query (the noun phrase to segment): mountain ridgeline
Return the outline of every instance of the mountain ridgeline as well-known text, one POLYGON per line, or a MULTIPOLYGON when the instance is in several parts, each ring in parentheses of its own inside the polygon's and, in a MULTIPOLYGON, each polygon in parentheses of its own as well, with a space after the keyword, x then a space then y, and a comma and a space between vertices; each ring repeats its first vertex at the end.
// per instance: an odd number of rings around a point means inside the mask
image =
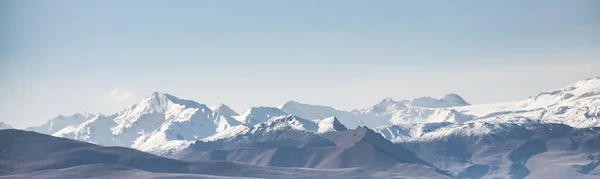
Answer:
POLYGON ((138 103, 110 115, 85 113, 57 117, 40 126, 25 129, 52 136, 14 130, 2 130, 8 136, 41 138, 48 139, 41 148, 49 148, 48 156, 38 153, 33 156, 63 158, 51 152, 76 151, 82 145, 91 150, 102 152, 77 154, 65 153, 67 158, 55 165, 32 167, 42 164, 33 164, 33 158, 21 159, 28 151, 16 152, 19 147, 30 147, 23 143, 1 137, 8 150, 15 150, 0 159, 0 175, 28 178, 44 174, 60 176, 88 170, 87 163, 74 160, 79 165, 71 164, 70 154, 82 158, 103 156, 114 149, 132 151, 131 155, 171 162, 187 169, 182 171, 168 167, 164 169, 133 166, 118 160, 107 162, 93 162, 88 164, 105 167, 109 170, 123 170, 123 176, 152 175, 159 177, 212 177, 216 175, 232 177, 298 178, 325 175, 349 177, 402 178, 600 178, 600 81, 600 77, 583 80, 559 89, 543 92, 521 101, 473 105, 457 94, 448 94, 441 98, 423 97, 397 101, 388 97, 369 107, 348 111, 340 110, 327 106, 306 104, 291 100, 280 107, 253 107, 239 114, 224 104, 220 104, 210 107, 191 100, 181 99, 167 93, 155 92, 138 103), (197 163, 233 167, 232 171, 206 172, 197 163), (69 143, 57 148, 52 142, 69 143), (44 169, 61 170, 40 172, 44 169), (13 158, 18 158, 22 165, 13 158))

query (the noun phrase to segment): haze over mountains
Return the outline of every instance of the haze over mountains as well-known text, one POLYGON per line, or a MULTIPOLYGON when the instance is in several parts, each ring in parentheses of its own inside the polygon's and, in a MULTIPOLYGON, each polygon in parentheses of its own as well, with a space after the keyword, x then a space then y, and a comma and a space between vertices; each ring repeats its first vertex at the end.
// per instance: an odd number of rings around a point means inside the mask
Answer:
POLYGON ((40 126, 25 129, 35 132, 107 146, 127 147, 165 157, 193 162, 202 161, 238 162, 268 170, 273 167, 312 168, 332 170, 360 168, 369 171, 360 176, 372 176, 391 177, 397 174, 407 177, 419 176, 413 171, 427 172, 431 177, 512 178, 541 178, 549 176, 592 178, 600 176, 600 135, 596 132, 600 126, 600 77, 583 80, 559 89, 543 92, 521 101, 489 104, 472 105, 457 94, 448 94, 439 99, 426 97, 397 101, 389 98, 364 109, 345 111, 326 106, 305 104, 295 101, 288 102, 279 107, 253 107, 239 114, 224 104, 209 107, 196 101, 181 99, 170 94, 155 92, 138 103, 110 115, 85 113, 57 117, 40 126))

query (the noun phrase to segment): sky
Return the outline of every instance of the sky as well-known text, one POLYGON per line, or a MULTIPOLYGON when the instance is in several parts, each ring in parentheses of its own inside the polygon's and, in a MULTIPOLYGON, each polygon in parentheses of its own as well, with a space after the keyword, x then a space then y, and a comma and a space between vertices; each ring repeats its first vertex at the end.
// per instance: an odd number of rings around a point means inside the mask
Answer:
POLYGON ((563 87, 577 81, 600 75, 600 1, 591 0, 471 1, 353 1, 349 0, 315 1, 190 1, 56 1, 0 0, 0 94, 0 121, 18 128, 40 125, 53 117, 83 112, 111 114, 139 101, 156 90, 194 101, 210 106, 223 102, 240 113, 250 106, 279 106, 290 100, 313 104, 326 105, 345 110, 368 107, 387 97, 399 100, 425 96, 440 97, 448 93, 457 93, 473 104, 479 104, 520 100, 544 91, 563 87))

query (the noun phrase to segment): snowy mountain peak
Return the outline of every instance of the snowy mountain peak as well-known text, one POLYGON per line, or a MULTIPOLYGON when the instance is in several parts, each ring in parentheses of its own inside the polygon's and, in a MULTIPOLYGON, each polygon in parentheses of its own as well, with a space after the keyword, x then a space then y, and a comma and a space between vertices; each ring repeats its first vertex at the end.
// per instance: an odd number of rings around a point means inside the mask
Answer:
POLYGON ((548 91, 542 92, 531 98, 531 100, 538 101, 544 101, 548 103, 548 104, 552 104, 556 103, 560 101, 567 101, 578 100, 583 98, 587 98, 600 96, 600 80, 599 76, 594 78, 591 78, 579 81, 575 83, 559 89, 548 91))
POLYGON ((253 125, 244 125, 236 126, 229 128, 214 135, 201 140, 208 141, 212 141, 220 139, 230 138, 242 135, 242 136, 246 136, 262 134, 266 134, 271 132, 286 131, 292 130, 296 131, 317 132, 320 126, 316 123, 312 121, 304 119, 294 115, 286 114, 282 115, 271 117, 264 121, 253 125))
POLYGON ((594 77, 596 78, 591 78, 579 81, 565 88, 567 89, 571 89, 576 92, 596 92, 600 91, 600 77, 594 77))
POLYGON ((178 100, 178 98, 174 97, 174 96, 167 93, 159 92, 157 91, 152 93, 144 99, 146 100, 144 101, 156 101, 154 100, 160 101, 164 101, 172 99, 174 99, 178 100))
POLYGON ((221 103, 211 107, 210 109, 214 112, 220 113, 224 115, 224 116, 233 117, 231 116, 236 116, 240 115, 228 106, 224 104, 221 103))
POLYGON ((353 126, 359 124, 359 118, 357 114, 360 114, 360 111, 354 109, 352 112, 340 110, 328 106, 316 105, 305 104, 298 102, 294 101, 290 101, 279 108, 283 111, 288 114, 292 114, 302 118, 310 120, 317 121, 333 116, 336 116, 336 119, 339 119, 343 124, 353 126))
POLYGON ((460 95, 452 93, 446 95, 442 98, 438 99, 430 97, 423 97, 415 98, 411 100, 406 100, 396 101, 391 98, 386 98, 381 101, 375 105, 369 108, 360 110, 356 110, 352 111, 356 114, 369 115, 379 116, 390 115, 398 112, 403 111, 412 107, 437 108, 453 107, 460 106, 466 106, 470 104, 464 100, 460 95))
MULTIPOLYGON (((114 120, 118 125, 112 129, 114 134, 118 134, 125 131, 122 129, 130 128, 135 124, 143 126, 150 125, 154 127, 158 127, 159 122, 170 121, 186 121, 191 119, 196 113, 203 114, 212 112, 206 105, 190 100, 181 99, 169 94, 160 92, 153 92, 152 94, 144 99, 139 103, 117 113, 114 120), (153 124, 149 124, 151 120, 153 124)), ((212 116, 204 116, 204 118, 212 118, 212 116)))
POLYGON ((76 113, 70 116, 59 115, 51 120, 52 121, 68 120, 71 119, 75 118, 82 119, 90 119, 99 116, 103 115, 101 114, 96 114, 84 112, 82 113, 76 113))
POLYGON ((369 108, 356 111, 355 110, 355 114, 357 112, 361 114, 368 114, 377 116, 390 114, 402 109, 406 108, 407 106, 401 102, 394 101, 392 98, 385 98, 377 104, 369 108))
POLYGON ((398 109, 401 109, 407 106, 426 107, 432 108, 449 107, 460 106, 471 105, 462 98, 463 97, 453 93, 451 93, 444 96, 440 99, 429 97, 424 97, 414 98, 411 100, 407 100, 395 101, 391 98, 385 98, 375 106, 384 106, 388 107, 390 106, 394 106, 398 109))
POLYGON ((291 100, 287 102, 281 107, 279 108, 284 108, 286 106, 290 106, 305 105, 301 103, 293 100, 291 100))
POLYGON ((322 116, 320 115, 323 113, 327 113, 333 111, 338 111, 338 110, 332 107, 328 106, 318 105, 314 105, 302 103, 292 100, 287 102, 279 108, 283 111, 288 113, 292 112, 296 115, 299 115, 298 114, 295 113, 304 113, 305 116, 300 115, 299 116, 303 118, 312 119, 319 119, 327 117, 332 115, 322 116), (312 114, 307 114, 310 113, 312 114), (320 117, 315 117, 318 116, 320 117))
POLYGON ((121 133, 123 129, 131 127, 135 123, 145 123, 144 121, 140 121, 140 119, 148 119, 143 116, 157 115, 157 117, 153 117, 151 121, 156 121, 155 124, 159 121, 164 121, 163 117, 158 116, 169 116, 169 114, 176 114, 181 115, 180 113, 184 112, 187 116, 179 116, 183 119, 188 119, 197 111, 205 112, 210 110, 204 105, 191 100, 180 99, 170 94, 159 92, 153 92, 151 95, 145 98, 140 102, 131 106, 128 108, 121 111, 116 114, 118 116, 113 120, 119 125, 112 129, 114 134, 121 133))
POLYGON ((251 107, 242 114, 238 116, 234 116, 235 119, 244 124, 249 125, 254 125, 263 122, 272 117, 277 116, 287 115, 288 114, 284 112, 277 108, 273 107, 251 107))
POLYGON ((470 103, 469 103, 460 96, 459 95, 454 93, 452 93, 445 95, 442 99, 445 101, 449 102, 453 104, 455 104, 455 106, 463 106, 470 105, 470 103))
POLYGON ((34 131, 40 133, 51 134, 60 130, 68 126, 71 126, 76 125, 88 120, 103 116, 102 114, 95 114, 89 113, 83 112, 85 113, 77 113, 70 116, 68 116, 60 115, 54 118, 49 120, 49 121, 42 125, 37 127, 32 127, 25 129, 28 130, 34 131))
POLYGON ((265 126, 267 126, 273 130, 280 129, 283 127, 288 127, 291 129, 306 131, 317 131, 319 127, 319 126, 314 123, 314 122, 304 119, 298 117, 294 115, 284 115, 280 116, 273 117, 258 125, 265 126))
POLYGON ((335 131, 343 131, 348 129, 341 123, 339 121, 336 117, 330 117, 328 118, 323 119, 319 121, 318 122, 318 133, 323 133, 335 131))
POLYGON ((154 92, 149 96, 147 97, 139 103, 136 105, 140 107, 144 107, 151 112, 164 112, 169 106, 169 104, 175 104, 183 106, 190 108, 208 108, 204 105, 198 103, 192 100, 187 100, 181 99, 169 94, 161 92, 154 92))
POLYGON ((430 97, 424 97, 416 98, 410 101, 410 105, 419 107, 434 108, 454 107, 459 106, 465 106, 470 105, 469 103, 465 101, 462 97, 456 94, 452 93, 444 96, 443 98, 439 99, 434 98, 430 97))
POLYGON ((384 98, 380 103, 381 104, 392 104, 396 102, 391 98, 389 96, 388 98, 384 98))
POLYGON ((592 77, 594 78, 590 78, 583 80, 581 80, 577 82, 570 86, 582 87, 589 86, 598 86, 600 82, 600 77, 592 77))

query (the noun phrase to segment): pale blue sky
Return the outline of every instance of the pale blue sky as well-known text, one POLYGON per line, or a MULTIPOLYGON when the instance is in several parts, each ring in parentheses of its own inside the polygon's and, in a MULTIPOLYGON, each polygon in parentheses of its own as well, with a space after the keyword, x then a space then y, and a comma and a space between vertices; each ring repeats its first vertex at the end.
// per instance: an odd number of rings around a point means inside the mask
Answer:
POLYGON ((427 2, 391 1, 102 1, 47 1, 9 0, 0 2, 0 93, 0 120, 19 128, 40 124, 59 114, 68 115, 77 112, 99 112, 109 114, 133 104, 154 91, 161 91, 209 105, 224 103, 240 112, 251 106, 279 106, 291 99, 306 103, 327 105, 346 110, 368 107, 386 97, 398 99, 426 96, 438 97, 448 93, 458 93, 473 104, 520 100, 541 91, 562 87, 581 79, 600 75, 600 0, 562 1, 551 0, 521 1, 431 1, 427 2))

